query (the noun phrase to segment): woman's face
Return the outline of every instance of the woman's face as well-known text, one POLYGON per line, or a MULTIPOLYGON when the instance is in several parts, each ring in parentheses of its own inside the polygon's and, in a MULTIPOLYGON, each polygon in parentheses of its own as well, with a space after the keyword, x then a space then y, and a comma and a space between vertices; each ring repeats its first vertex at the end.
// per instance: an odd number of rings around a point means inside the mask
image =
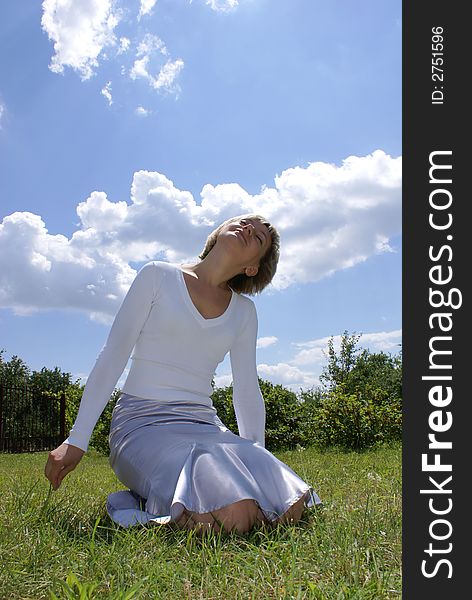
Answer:
POLYGON ((258 265, 261 259, 269 249, 271 244, 271 235, 266 226, 257 220, 242 218, 230 223, 223 228, 218 236, 232 241, 234 251, 240 256, 242 261, 252 265, 253 264, 258 265))

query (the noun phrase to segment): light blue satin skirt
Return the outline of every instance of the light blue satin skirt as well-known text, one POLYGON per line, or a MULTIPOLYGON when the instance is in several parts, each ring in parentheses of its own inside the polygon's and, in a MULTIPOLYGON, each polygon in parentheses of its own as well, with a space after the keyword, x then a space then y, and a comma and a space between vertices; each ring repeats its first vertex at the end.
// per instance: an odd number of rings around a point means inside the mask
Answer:
POLYGON ((218 417, 214 408, 203 404, 163 402, 122 394, 114 409, 110 431, 110 463, 118 478, 129 490, 110 494, 107 501, 107 510, 113 520, 123 526, 149 522, 166 523, 179 518, 184 509, 197 513, 207 513, 244 499, 254 499, 268 520, 273 521, 286 512, 291 505, 304 496, 306 506, 311 507, 322 502, 311 486, 303 481, 295 472, 259 444, 235 435, 225 427, 218 417))

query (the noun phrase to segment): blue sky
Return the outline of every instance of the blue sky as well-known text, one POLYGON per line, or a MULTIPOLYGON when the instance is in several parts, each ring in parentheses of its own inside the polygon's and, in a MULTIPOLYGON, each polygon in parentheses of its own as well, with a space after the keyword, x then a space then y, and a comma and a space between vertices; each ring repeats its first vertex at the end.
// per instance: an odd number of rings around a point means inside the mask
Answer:
MULTIPOLYGON (((197 255, 208 233, 228 216, 255 211, 276 223, 283 239, 279 271, 271 288, 255 298, 259 316, 258 370, 261 377, 296 389, 317 385, 328 338, 346 331, 362 333, 361 344, 375 351, 398 352, 401 341, 401 5, 400 1, 232 0, 177 0, 89 1, 47 0, 43 3, 3 2, 0 31, 0 347, 23 358, 34 369, 57 366, 85 379, 105 341, 109 325, 138 267, 152 259, 188 262, 197 255)), ((217 369, 217 384, 231 381, 228 360, 217 369)))

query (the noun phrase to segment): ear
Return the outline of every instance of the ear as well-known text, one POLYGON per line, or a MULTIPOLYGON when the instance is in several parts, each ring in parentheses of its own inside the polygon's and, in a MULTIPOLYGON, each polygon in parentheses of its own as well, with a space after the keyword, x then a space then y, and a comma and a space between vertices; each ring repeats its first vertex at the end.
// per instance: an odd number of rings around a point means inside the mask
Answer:
POLYGON ((255 276, 258 272, 258 266, 248 266, 250 267, 246 267, 244 273, 245 271, 246 276, 251 277, 255 276))

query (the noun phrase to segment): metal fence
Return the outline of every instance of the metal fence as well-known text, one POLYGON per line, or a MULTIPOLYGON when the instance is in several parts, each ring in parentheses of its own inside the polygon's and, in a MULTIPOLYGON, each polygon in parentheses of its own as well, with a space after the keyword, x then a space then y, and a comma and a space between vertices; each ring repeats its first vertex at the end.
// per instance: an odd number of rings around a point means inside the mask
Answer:
POLYGON ((53 449, 65 439, 65 393, 63 392, 57 396, 27 387, 11 385, 0 382, 0 452, 27 452, 53 449))

